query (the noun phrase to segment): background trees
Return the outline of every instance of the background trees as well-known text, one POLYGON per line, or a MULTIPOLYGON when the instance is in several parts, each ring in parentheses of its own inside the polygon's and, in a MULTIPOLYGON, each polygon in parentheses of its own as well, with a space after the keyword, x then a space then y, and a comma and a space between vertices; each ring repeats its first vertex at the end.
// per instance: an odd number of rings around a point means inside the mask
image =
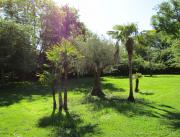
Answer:
POLYGON ((0 21, 0 60, 1 66, 0 64, 1 70, 1 77, 2 81, 9 79, 20 78, 20 79, 25 78, 25 74, 29 73, 35 70, 36 66, 36 60, 37 56, 35 47, 32 46, 31 42, 30 35, 29 31, 30 27, 26 25, 17 24, 17 23, 11 21, 1 20, 0 21))
POLYGON ((178 43, 180 34, 180 1, 178 0, 168 0, 170 1, 162 2, 158 7, 157 12, 152 18, 152 24, 155 29, 163 35, 162 38, 164 42, 166 42, 169 47, 168 49, 173 56, 171 58, 170 67, 174 67, 179 68, 179 64, 180 64, 178 60, 179 56, 177 53, 179 48, 179 46, 173 46, 176 45, 178 43))
POLYGON ((180 12, 179 14, 180 8, 180 1, 178 0, 171 0, 163 2, 158 6, 157 12, 152 18, 152 24, 157 31, 159 32, 161 31, 167 33, 169 35, 173 35, 174 38, 179 38, 180 34, 180 12))

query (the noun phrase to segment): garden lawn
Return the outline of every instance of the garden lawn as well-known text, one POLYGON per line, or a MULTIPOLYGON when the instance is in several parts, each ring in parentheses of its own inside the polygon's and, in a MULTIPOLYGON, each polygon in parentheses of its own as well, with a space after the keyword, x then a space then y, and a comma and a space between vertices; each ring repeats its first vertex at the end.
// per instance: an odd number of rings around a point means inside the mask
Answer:
POLYGON ((52 99, 50 91, 47 86, 42 86, 36 83, 24 82, 18 83, 14 83, 0 89, 0 137, 79 137, 83 136, 88 137, 92 136, 95 137, 180 137, 180 75, 159 75, 157 76, 141 78, 139 87, 140 89, 139 93, 134 93, 136 101, 135 103, 128 103, 126 100, 128 96, 128 78, 122 77, 102 77, 103 90, 107 95, 103 98, 98 98, 89 96, 92 85, 92 78, 83 78, 71 80, 69 84, 68 100, 69 112, 60 114, 56 110, 53 114, 52 109, 52 99))

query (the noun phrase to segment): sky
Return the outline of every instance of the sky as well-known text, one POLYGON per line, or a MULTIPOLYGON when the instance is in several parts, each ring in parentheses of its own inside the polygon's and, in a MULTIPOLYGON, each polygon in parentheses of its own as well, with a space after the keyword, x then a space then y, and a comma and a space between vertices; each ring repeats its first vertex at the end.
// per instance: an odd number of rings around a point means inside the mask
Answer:
POLYGON ((86 26, 92 31, 100 35, 106 35, 106 32, 112 29, 113 26, 119 24, 125 24, 133 22, 138 24, 139 31, 145 30, 152 29, 151 22, 150 24, 152 15, 156 13, 156 9, 158 4, 159 4, 164 0, 55 0, 58 4, 63 5, 67 4, 74 7, 79 10, 80 20, 85 23, 86 26))

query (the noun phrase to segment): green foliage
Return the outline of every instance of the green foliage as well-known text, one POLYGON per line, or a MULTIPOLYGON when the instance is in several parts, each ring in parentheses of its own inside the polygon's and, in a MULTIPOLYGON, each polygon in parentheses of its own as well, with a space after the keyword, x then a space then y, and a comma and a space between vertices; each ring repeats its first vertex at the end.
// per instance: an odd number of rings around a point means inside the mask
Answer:
POLYGON ((160 33, 158 33, 154 30, 150 30, 148 31, 144 31, 139 34, 137 38, 138 42, 136 48, 135 46, 135 50, 136 54, 140 56, 145 61, 144 68, 149 68, 156 70, 171 66, 172 62, 172 55, 171 50, 169 50, 170 45, 168 44, 166 40, 167 40, 166 37, 162 37, 164 36, 160 33))
POLYGON ((160 32, 161 38, 161 43, 159 43, 165 47, 165 50, 163 51, 161 60, 163 61, 166 66, 171 67, 176 67, 178 68, 180 66, 178 50, 178 46, 174 46, 178 43, 180 34, 180 1, 178 0, 167 0, 169 1, 162 2, 158 7, 156 15, 155 14, 152 18, 152 23, 155 29, 159 32, 160 32))
POLYGON ((34 1, 28 0, 2 0, 2 4, 0 6, 3 17, 2 15, 0 18, 7 20, 10 20, 20 24, 27 25, 32 28, 27 32, 31 33, 30 38, 31 36, 31 41, 32 45, 38 47, 40 44, 40 40, 41 22, 41 18, 46 8, 44 7, 48 7, 52 1, 53 0, 32 0, 34 1))
POLYGON ((107 34, 111 36, 112 36, 112 38, 119 40, 121 40, 124 44, 128 38, 128 37, 135 36, 137 34, 138 30, 138 28, 136 24, 132 23, 131 24, 121 25, 115 25, 113 28, 114 31, 108 31, 107 34))
POLYGON ((43 73, 37 75, 39 78, 40 83, 43 84, 52 85, 54 80, 56 79, 55 75, 54 75, 51 73, 47 71, 43 71, 43 73))
POLYGON ((64 72, 64 66, 65 61, 67 62, 68 66, 68 71, 75 71, 77 70, 73 70, 78 62, 81 61, 81 60, 83 57, 80 52, 72 43, 72 42, 69 41, 64 39, 61 43, 55 45, 46 52, 46 53, 48 60, 52 62, 53 63, 55 68, 59 68, 60 69, 64 72))
POLYGON ((162 31, 168 34, 172 35, 177 38, 179 37, 180 33, 180 2, 179 0, 167 0, 169 1, 162 2, 158 7, 156 15, 155 14, 152 18, 152 23, 155 29, 159 31, 162 31))
POLYGON ((174 62, 173 66, 180 68, 180 40, 176 39, 178 40, 174 40, 172 45, 172 49, 174 57, 174 62))
POLYGON ((17 73, 21 72, 22 74, 32 72, 36 67, 36 54, 35 47, 32 46, 30 40, 30 33, 28 33, 29 28, 30 30, 29 26, 23 25, 18 24, 11 21, 1 20, 0 21, 0 57, 1 69, 7 72, 13 72, 17 74, 17 73))
POLYGON ((114 64, 113 56, 114 52, 114 47, 112 43, 104 39, 101 39, 96 36, 93 36, 87 40, 87 43, 83 43, 86 45, 83 45, 81 50, 84 56, 85 61, 87 68, 92 69, 90 70, 99 69, 104 69, 109 66, 114 64))

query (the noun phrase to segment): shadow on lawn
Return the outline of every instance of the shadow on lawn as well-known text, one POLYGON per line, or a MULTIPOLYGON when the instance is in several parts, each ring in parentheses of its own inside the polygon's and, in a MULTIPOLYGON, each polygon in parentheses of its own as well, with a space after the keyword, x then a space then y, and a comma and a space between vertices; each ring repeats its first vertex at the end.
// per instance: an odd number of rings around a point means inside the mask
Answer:
MULTIPOLYGON (((37 95, 45 97, 46 95, 51 96, 51 91, 49 87, 47 86, 41 85, 37 83, 27 82, 15 82, 17 83, 12 83, 0 88, 0 106, 7 106, 17 103, 21 100, 26 98, 30 102, 34 100, 33 95, 37 95)), ((87 94, 91 91, 93 83, 93 79, 91 78, 83 78, 79 79, 70 79, 68 85, 68 91, 72 91, 75 93, 82 93, 87 94)), ((112 92, 123 91, 125 90, 120 88, 120 89, 115 87, 114 84, 110 83, 102 83, 102 86, 104 90, 107 90, 112 92)))
MULTIPOLYGON (((69 81, 69 85, 68 89, 71 91, 73 91, 77 93, 79 92, 87 94, 90 92, 91 92, 91 90, 93 86, 93 78, 82 78, 80 79, 72 79, 69 81)), ((115 85, 111 83, 105 83, 102 81, 106 81, 102 78, 101 80, 102 88, 103 90, 107 90, 111 92, 122 92, 126 90, 122 88, 119 88, 115 87, 115 85)))
POLYGON ((162 123, 168 124, 170 127, 176 129, 174 130, 179 129, 180 129, 180 112, 169 112, 163 115, 161 116, 167 119, 166 120, 162 120, 162 123))
POLYGON ((104 83, 102 84, 103 90, 109 90, 111 92, 124 92, 126 90, 122 88, 117 88, 113 85, 115 84, 109 83, 104 83))
POLYGON ((56 113, 58 114, 53 114, 50 116, 41 118, 39 121, 38 126, 43 128, 48 127, 48 126, 53 127, 52 135, 50 136, 57 137, 82 137, 89 133, 90 134, 92 133, 93 135, 98 134, 100 134, 100 131, 98 129, 98 125, 96 124, 84 124, 82 120, 79 116, 80 115, 74 114, 70 114, 68 111, 66 114, 56 113))
POLYGON ((138 93, 142 95, 154 95, 154 93, 152 92, 145 92, 139 91, 138 93))
POLYGON ((35 83, 27 82, 16 82, 18 83, 13 83, 4 87, 1 87, 0 92, 0 106, 7 106, 11 105, 15 103, 17 103, 21 100, 25 98, 29 100, 29 101, 33 101, 32 95, 39 95, 44 97, 45 95, 49 95, 51 94, 49 88, 47 86, 43 86, 39 84, 35 83))
MULTIPOLYGON (((47 96, 51 96, 51 91, 50 87, 46 86, 47 85, 42 85, 39 83, 28 82, 24 81, 26 82, 19 82, 9 83, 2 87, 0 87, 0 106, 8 106, 18 102, 25 98, 30 102, 34 100, 33 95, 38 95, 43 97, 47 96)), ((78 79, 69 80, 69 85, 68 90, 72 91, 73 90, 77 92, 77 91, 85 93, 87 93, 90 91, 89 89, 91 85, 90 83, 92 83, 91 80, 92 82, 91 78, 83 78, 83 79, 76 80, 78 79)))
POLYGON ((171 126, 171 127, 175 129, 179 129, 180 127, 180 113, 173 112, 176 111, 173 107, 166 105, 161 104, 159 105, 152 102, 150 102, 144 99, 136 99, 136 102, 134 103, 130 103, 126 100, 128 99, 123 99, 119 97, 108 97, 100 98, 88 96, 81 102, 84 103, 90 103, 92 106, 92 111, 101 111, 102 109, 106 109, 111 108, 128 117, 139 116, 144 116, 158 118, 158 119, 163 121, 162 125, 163 124, 166 124, 171 126))
POLYGON ((84 103, 90 103, 92 106, 92 110, 95 111, 99 111, 106 108, 112 108, 120 113, 125 115, 129 117, 137 116, 142 115, 146 116, 159 118, 160 117, 159 113, 158 113, 151 108, 151 102, 149 102, 143 99, 136 99, 136 101, 135 103, 131 103, 127 101, 128 100, 123 98, 117 97, 108 97, 100 98, 88 96, 89 97, 85 97, 85 99, 81 102, 84 103))

